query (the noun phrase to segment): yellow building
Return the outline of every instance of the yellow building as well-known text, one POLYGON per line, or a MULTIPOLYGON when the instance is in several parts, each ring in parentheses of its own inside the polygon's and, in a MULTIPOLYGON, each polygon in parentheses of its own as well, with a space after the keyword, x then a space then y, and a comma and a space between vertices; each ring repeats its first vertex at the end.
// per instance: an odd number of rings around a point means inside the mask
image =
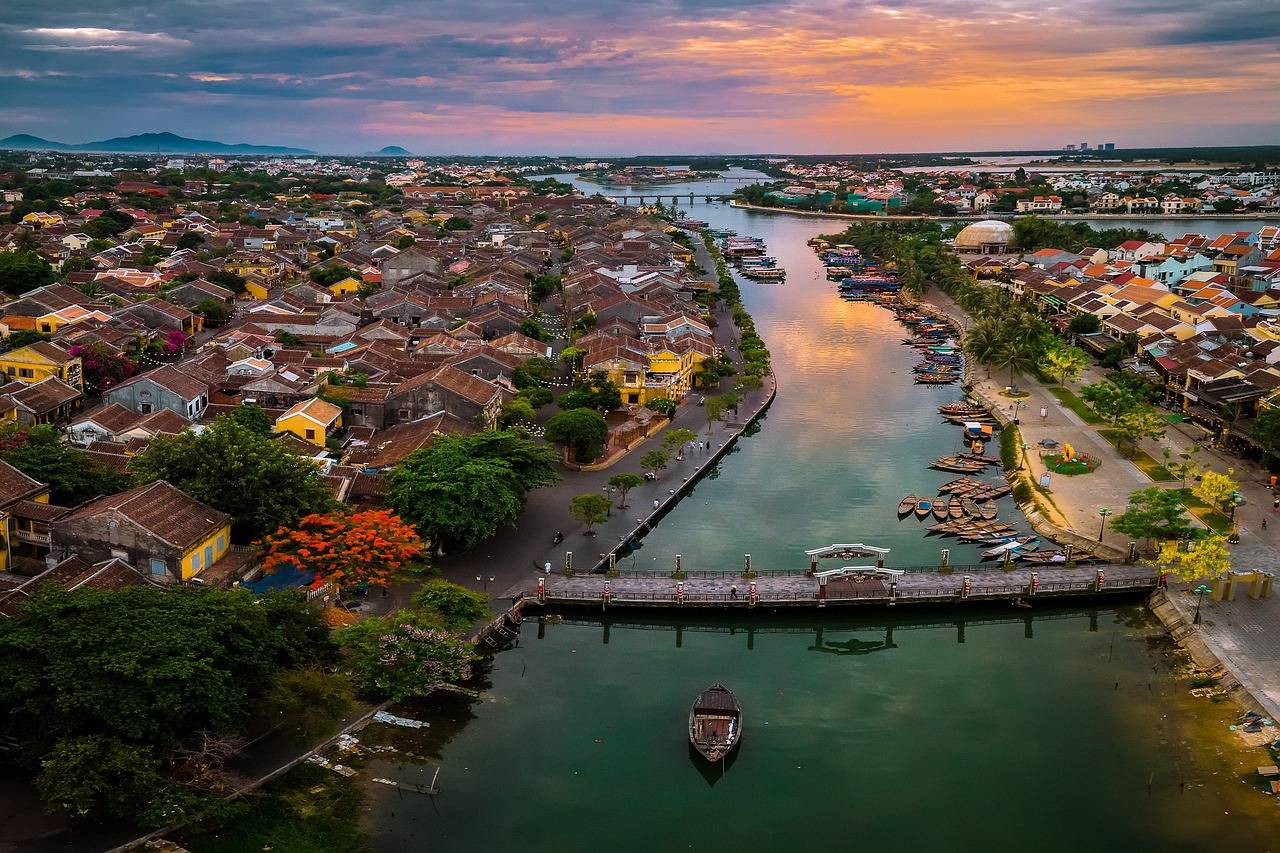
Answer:
POLYGON ((68 351, 56 344, 46 341, 38 341, 20 348, 0 355, 0 369, 9 380, 17 380, 26 384, 35 384, 53 376, 78 390, 84 391, 81 358, 70 356, 68 351))
POLYGON ((327 437, 342 427, 342 410, 339 406, 317 398, 312 398, 294 405, 275 421, 276 432, 288 432, 322 448, 326 446, 327 437))
POLYGON ((657 399, 682 400, 693 386, 696 376, 705 360, 714 355, 714 348, 708 343, 685 338, 674 342, 662 340, 649 349, 638 341, 617 343, 589 352, 584 362, 584 367, 588 373, 603 371, 619 389, 623 404, 644 404, 657 399))
POLYGON ((340 296, 358 294, 364 283, 362 280, 353 276, 349 276, 341 280, 330 285, 328 289, 334 296, 340 296))
POLYGON ((49 503, 49 487, 37 481, 0 459, 0 535, 4 538, 0 545, 0 571, 7 571, 11 564, 12 554, 16 549, 20 551, 25 538, 20 530, 28 523, 23 516, 23 506, 49 503))

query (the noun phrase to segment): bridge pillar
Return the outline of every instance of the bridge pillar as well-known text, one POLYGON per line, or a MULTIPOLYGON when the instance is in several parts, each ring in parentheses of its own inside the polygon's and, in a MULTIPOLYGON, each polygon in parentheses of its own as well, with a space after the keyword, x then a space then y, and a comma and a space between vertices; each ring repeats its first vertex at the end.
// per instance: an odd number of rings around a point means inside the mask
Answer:
POLYGON ((1029 614, 1024 616, 1024 639, 1034 639, 1033 629, 1034 621, 1033 617, 1029 614))
POLYGON ((1095 592, 1101 592, 1105 585, 1105 573, 1101 568, 1096 571, 1094 584, 1095 588, 1095 592))
POLYGON ((969 597, 972 587, 972 580, 970 575, 964 575, 962 579, 962 584, 960 590, 960 597, 965 600, 969 597))
POLYGON ((1137 546, 1136 542, 1130 542, 1128 546, 1126 562, 1129 563, 1133 563, 1137 561, 1138 557, 1137 546))
POLYGON ((682 555, 678 554, 675 557, 675 563, 674 574, 679 575, 682 571, 682 555))
POLYGON ((617 556, 616 552, 610 552, 608 556, 608 569, 609 573, 616 573, 617 569, 617 556))
POLYGON ((1088 629, 1090 633, 1097 633, 1099 629, 1098 611, 1092 609, 1089 613, 1089 627, 1088 629))
POLYGON ((539 614, 538 620, 537 639, 541 640, 545 638, 546 620, 545 615, 539 614))
POLYGON ((956 621, 957 635, 957 644, 963 644, 966 642, 965 635, 965 622, 962 618, 956 621))
POLYGON ((809 567, 806 573, 806 575, 811 577, 815 575, 817 570, 818 565, 818 561, 816 557, 811 557, 809 567))
POLYGON ((565 551, 564 574, 567 576, 573 576, 574 572, 573 570, 572 551, 565 551))
POLYGON ((675 627, 675 645, 677 649, 682 648, 683 642, 683 634, 684 626, 678 623, 675 627))
POLYGON ((1070 565, 1073 561, 1073 556, 1074 546, 1072 543, 1068 542, 1064 547, 1065 564, 1070 565))
POLYGON ((607 620, 602 620, 602 645, 608 645, 610 640, 610 629, 611 623, 607 620))
POLYGON ((749 626, 747 630, 747 650, 754 650, 755 626, 749 626))
POLYGON ((1037 593, 1039 585, 1038 572, 1032 572, 1028 583, 1027 592, 1028 597, 1032 597, 1037 593))
POLYGON ((897 581, 895 579, 890 581, 889 588, 889 599, 888 604, 891 606, 896 604, 897 592, 897 581))

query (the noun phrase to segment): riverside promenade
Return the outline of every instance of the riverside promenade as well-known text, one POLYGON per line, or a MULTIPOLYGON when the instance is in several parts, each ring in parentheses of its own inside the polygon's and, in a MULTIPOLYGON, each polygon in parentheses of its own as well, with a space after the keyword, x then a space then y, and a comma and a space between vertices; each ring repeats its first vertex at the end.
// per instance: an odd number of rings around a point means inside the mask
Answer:
POLYGON ((1114 565, 1015 567, 1007 570, 996 565, 960 568, 945 572, 937 570, 896 572, 892 569, 861 568, 845 573, 819 574, 770 572, 750 580, 728 571, 719 573, 691 573, 682 578, 649 574, 621 574, 617 577, 549 575, 523 589, 528 605, 672 608, 816 608, 829 606, 943 604, 1016 599, 1021 601, 1148 593, 1158 587, 1159 573, 1151 567, 1140 565, 1114 565))

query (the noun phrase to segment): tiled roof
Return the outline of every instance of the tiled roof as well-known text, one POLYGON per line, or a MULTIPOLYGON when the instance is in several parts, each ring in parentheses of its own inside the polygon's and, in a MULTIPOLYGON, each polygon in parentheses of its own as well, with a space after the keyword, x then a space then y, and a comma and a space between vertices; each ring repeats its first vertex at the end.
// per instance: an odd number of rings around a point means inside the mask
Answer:
POLYGON ((142 529, 173 546, 184 549, 194 546, 226 523, 230 517, 190 497, 165 481, 157 481, 118 494, 102 497, 78 507, 62 519, 63 523, 118 513, 142 529))

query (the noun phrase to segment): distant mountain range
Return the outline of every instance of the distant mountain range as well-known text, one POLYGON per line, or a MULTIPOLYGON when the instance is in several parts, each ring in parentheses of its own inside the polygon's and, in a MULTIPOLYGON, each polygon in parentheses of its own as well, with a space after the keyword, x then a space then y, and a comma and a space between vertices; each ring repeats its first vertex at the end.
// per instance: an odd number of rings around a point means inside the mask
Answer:
POLYGON ((257 154, 310 155, 316 152, 306 149, 289 147, 240 143, 233 144, 210 140, 191 139, 168 132, 145 133, 78 144, 72 144, 49 140, 28 134, 16 134, 0 140, 0 149, 17 150, 40 150, 70 152, 207 154, 257 154))
POLYGON ((412 152, 398 145, 389 145, 375 151, 368 152, 368 156, 413 156, 412 152))

